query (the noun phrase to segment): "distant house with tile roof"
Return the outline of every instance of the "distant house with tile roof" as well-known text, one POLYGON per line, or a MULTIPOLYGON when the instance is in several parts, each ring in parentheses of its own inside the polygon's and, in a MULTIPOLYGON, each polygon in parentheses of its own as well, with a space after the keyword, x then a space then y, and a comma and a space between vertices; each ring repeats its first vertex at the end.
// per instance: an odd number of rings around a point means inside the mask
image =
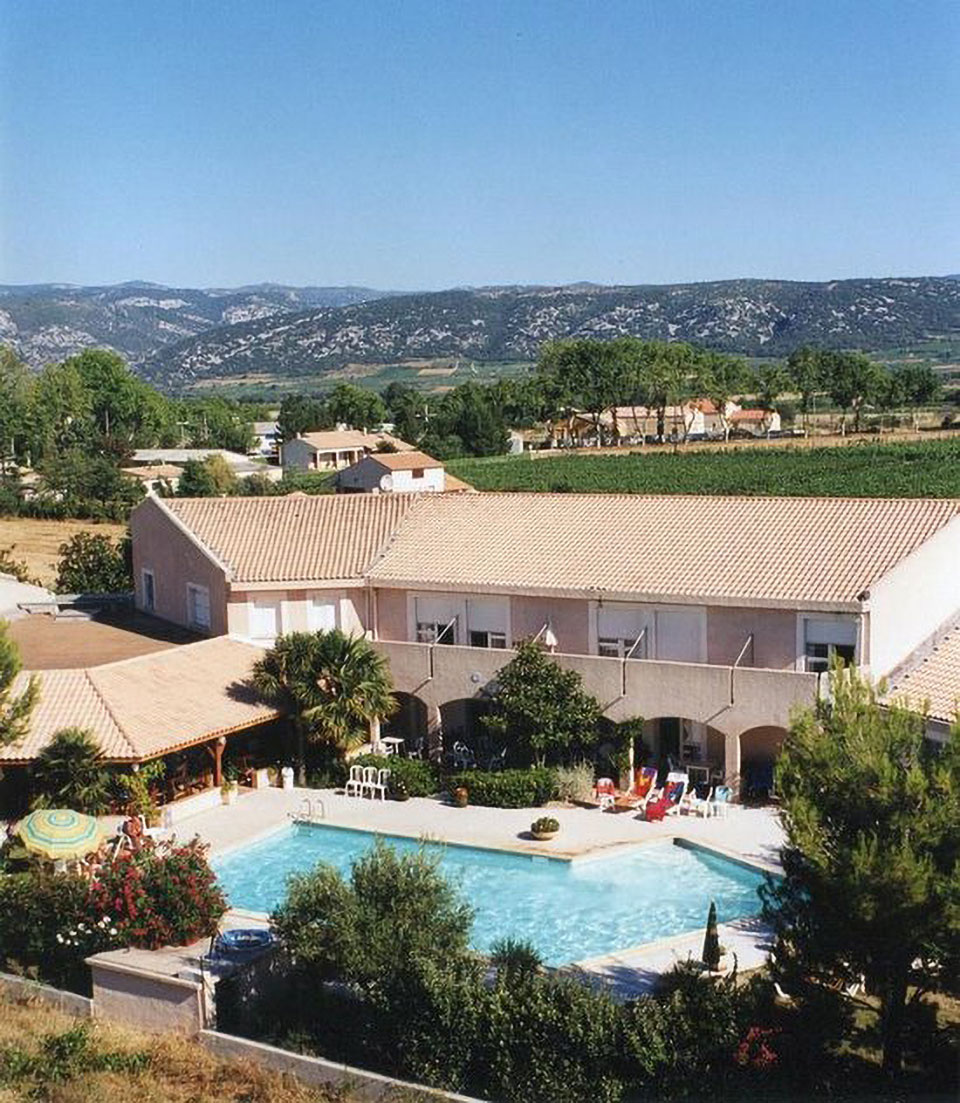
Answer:
POLYGON ((855 663, 878 678, 900 667, 960 611, 960 502, 951 500, 721 497, 549 494, 335 494, 321 497, 149 500, 131 518, 137 603, 155 614, 213 635, 227 634, 267 647, 282 632, 336 628, 367 635, 389 660, 408 730, 468 732, 484 692, 518 639, 550 638, 560 662, 578 671, 612 720, 645 716, 645 743, 655 757, 701 762, 728 779, 776 752, 795 705, 813 703, 832 657, 855 663))
POLYGON ((372 453, 339 472, 336 479, 337 490, 346 493, 439 493, 461 491, 473 489, 469 485, 449 474, 441 462, 418 450, 392 453, 372 453))
POLYGON ((367 455, 385 448, 394 452, 413 451, 413 446, 386 432, 369 432, 347 428, 304 433, 281 445, 281 463, 285 471, 303 472, 316 471, 336 471, 355 463, 367 455))

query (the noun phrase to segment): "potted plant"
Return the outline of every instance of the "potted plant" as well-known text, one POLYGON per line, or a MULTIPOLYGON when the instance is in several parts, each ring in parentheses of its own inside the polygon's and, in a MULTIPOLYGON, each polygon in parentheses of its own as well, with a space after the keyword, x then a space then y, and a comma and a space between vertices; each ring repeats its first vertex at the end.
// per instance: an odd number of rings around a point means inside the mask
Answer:
POLYGON ((554 817, 544 816, 538 819, 531 824, 531 832, 534 838, 540 841, 550 840, 556 835, 560 828, 559 823, 554 817))
POLYGON ((239 789, 237 777, 237 770, 233 767, 228 767, 225 769, 221 788, 221 795, 224 804, 231 805, 236 801, 239 789))
POLYGON ((715 902, 711 901, 708 916, 702 953, 702 964, 707 971, 714 973, 724 972, 726 967, 722 961, 727 949, 720 944, 717 921, 717 912, 715 902))
POLYGON ((409 799, 409 793, 405 782, 401 778, 391 779, 390 788, 390 795, 392 799, 399 801, 405 801, 409 799))
POLYGON ((458 786, 453 790, 452 795, 454 806, 462 808, 468 806, 469 794, 466 786, 458 786))

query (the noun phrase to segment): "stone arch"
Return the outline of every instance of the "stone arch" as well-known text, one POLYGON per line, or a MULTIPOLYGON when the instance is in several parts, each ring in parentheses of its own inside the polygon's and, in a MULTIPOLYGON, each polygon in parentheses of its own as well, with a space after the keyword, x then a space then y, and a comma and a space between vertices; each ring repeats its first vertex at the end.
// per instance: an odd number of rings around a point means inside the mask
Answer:
POLYGON ((406 742, 407 749, 416 748, 428 735, 428 706, 423 700, 415 695, 395 690, 393 695, 398 704, 396 711, 382 723, 382 735, 403 738, 406 742))
POLYGON ((771 796, 774 786, 773 769, 787 734, 783 727, 775 725, 759 725, 741 732, 739 738, 739 770, 741 795, 745 797, 762 798, 771 796))
POLYGON ((685 760, 699 765, 706 765, 711 773, 726 770, 726 745, 727 737, 724 732, 703 721, 698 721, 688 717, 660 716, 645 719, 643 733, 644 747, 650 762, 665 771, 669 759, 676 762, 685 760))

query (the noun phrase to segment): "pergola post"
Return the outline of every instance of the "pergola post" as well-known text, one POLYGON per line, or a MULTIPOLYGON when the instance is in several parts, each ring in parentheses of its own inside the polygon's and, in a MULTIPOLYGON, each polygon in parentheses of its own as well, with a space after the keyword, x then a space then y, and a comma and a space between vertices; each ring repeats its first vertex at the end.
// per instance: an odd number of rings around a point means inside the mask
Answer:
POLYGON ((220 736, 214 743, 213 747, 214 763, 214 786, 218 788, 222 785, 222 757, 226 742, 225 736, 220 736))

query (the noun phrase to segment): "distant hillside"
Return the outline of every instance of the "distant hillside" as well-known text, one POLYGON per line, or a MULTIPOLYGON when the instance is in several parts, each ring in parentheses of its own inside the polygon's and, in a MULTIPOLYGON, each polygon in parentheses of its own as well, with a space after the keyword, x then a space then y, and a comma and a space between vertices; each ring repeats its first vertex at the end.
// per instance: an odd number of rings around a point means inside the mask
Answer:
POLYGON ((356 287, 289 287, 267 284, 231 289, 185 289, 138 282, 102 287, 79 287, 59 284, 0 286, 0 343, 11 345, 24 360, 37 368, 94 345, 113 348, 136 364, 166 344, 190 338, 217 326, 267 318, 282 312, 319 307, 337 307, 377 297, 381 292, 356 287))
POLYGON ((239 322, 166 347, 143 363, 142 372, 161 386, 180 388, 200 381, 254 374, 286 377, 317 374, 350 363, 375 363, 457 356, 478 361, 534 360, 543 341, 566 336, 605 338, 622 335, 681 340, 748 355, 781 355, 806 342, 827 347, 887 348, 927 338, 960 334, 960 282, 946 278, 905 278, 809 283, 750 280, 664 286, 608 287, 588 285, 548 288, 487 288, 396 296, 335 308, 324 308, 239 322))

